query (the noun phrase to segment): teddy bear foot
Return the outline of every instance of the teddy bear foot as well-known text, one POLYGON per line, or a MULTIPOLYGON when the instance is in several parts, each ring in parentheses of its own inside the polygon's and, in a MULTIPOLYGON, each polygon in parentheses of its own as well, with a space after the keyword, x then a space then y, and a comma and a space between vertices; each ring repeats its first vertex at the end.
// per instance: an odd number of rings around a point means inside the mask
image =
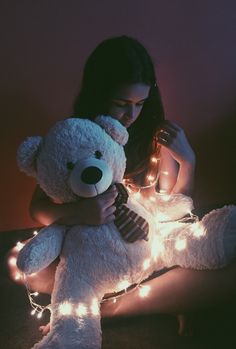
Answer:
POLYGON ((51 324, 51 331, 50 329, 50 324, 46 325, 48 331, 50 330, 47 335, 43 337, 41 341, 35 344, 32 349, 97 349, 101 348, 101 331, 99 318, 86 321, 78 321, 78 319, 68 318, 63 320, 61 319, 51 324))

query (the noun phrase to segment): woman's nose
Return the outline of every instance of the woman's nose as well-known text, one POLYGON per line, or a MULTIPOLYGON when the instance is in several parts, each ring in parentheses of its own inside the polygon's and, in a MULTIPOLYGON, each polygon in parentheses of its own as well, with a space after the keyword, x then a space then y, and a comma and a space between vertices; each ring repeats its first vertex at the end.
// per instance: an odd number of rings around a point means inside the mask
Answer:
POLYGON ((136 117, 137 111, 136 106, 131 104, 127 107, 126 116, 127 116, 132 119, 136 117))

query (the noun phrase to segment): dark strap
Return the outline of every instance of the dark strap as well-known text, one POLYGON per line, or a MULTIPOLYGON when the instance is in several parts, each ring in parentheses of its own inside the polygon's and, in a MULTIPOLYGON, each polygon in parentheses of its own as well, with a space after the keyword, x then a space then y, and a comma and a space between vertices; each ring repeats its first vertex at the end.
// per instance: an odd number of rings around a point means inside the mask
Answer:
POLYGON ((147 221, 125 205, 128 199, 128 192, 122 183, 115 184, 118 191, 118 194, 115 201, 115 205, 117 209, 115 212, 116 217, 114 222, 120 232, 123 239, 129 242, 133 242, 140 239, 148 240, 149 225, 147 221))

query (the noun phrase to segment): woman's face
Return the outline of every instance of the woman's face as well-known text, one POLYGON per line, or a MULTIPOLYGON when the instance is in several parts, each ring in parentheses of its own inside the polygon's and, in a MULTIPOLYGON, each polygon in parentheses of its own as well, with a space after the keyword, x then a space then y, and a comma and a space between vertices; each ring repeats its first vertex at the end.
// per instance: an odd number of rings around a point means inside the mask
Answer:
POLYGON ((143 105, 145 101, 149 96, 150 86, 143 83, 136 83, 134 84, 126 84, 121 86, 114 94, 109 104, 108 109, 108 114, 114 118, 118 120, 127 128, 137 119, 142 109, 143 105))

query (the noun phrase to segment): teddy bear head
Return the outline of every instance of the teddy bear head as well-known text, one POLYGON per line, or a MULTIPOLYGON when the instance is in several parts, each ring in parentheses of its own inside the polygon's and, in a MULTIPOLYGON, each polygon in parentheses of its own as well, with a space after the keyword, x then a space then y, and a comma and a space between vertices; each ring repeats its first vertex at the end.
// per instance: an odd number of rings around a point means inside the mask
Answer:
POLYGON ((17 157, 18 166, 23 171, 36 178, 37 182, 47 195, 59 202, 73 202, 79 197, 93 197, 105 191, 113 183, 121 182, 125 171, 126 159, 123 147, 128 140, 128 133, 125 127, 117 120, 109 116, 98 116, 94 121, 78 118, 70 118, 57 122, 49 131, 45 137, 36 136, 27 138, 18 148, 17 157))

